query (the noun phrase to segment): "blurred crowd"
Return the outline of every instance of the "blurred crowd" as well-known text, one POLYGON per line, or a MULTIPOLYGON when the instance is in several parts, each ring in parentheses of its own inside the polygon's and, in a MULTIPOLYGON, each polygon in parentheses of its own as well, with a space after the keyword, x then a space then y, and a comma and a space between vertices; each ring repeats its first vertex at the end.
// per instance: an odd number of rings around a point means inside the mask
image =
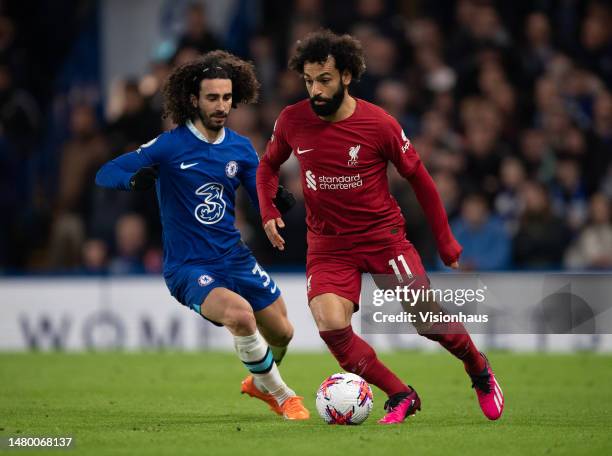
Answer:
MULTIPOLYGON (((93 177, 101 164, 146 142, 173 125, 162 119, 160 89, 171 69, 211 49, 224 48, 254 61, 263 90, 258 105, 239 107, 230 114, 228 126, 249 137, 261 155, 280 109, 307 96, 302 81, 285 66, 296 40, 322 27, 355 35, 364 47, 368 72, 351 90, 352 94, 380 105, 400 122, 436 182, 457 240, 463 245, 462 267, 466 270, 600 270, 612 268, 612 27, 612 4, 606 1, 542 1, 436 0, 406 1, 360 0, 326 2, 319 0, 239 2, 226 36, 213 34, 205 5, 197 2, 185 8, 183 32, 177 36, 167 57, 152 60, 148 72, 120 82, 104 101, 83 93, 65 102, 64 137, 48 151, 43 118, 57 114, 52 94, 27 86, 30 54, 20 38, 18 23, 4 10, 0 20, 0 207, 7 216, 0 228, 0 271, 50 271, 88 273, 158 273, 161 269, 161 230, 154 192, 134 194, 95 188, 93 177)), ((296 196, 299 204, 285 217, 287 250, 282 254, 271 249, 254 210, 242 194, 236 219, 243 236, 262 263, 287 270, 304 266, 306 243, 300 172, 294 159, 283 167, 282 181, 296 196)), ((408 183, 389 166, 389 184, 406 217, 408 235, 429 268, 441 268, 432 234, 408 183)))

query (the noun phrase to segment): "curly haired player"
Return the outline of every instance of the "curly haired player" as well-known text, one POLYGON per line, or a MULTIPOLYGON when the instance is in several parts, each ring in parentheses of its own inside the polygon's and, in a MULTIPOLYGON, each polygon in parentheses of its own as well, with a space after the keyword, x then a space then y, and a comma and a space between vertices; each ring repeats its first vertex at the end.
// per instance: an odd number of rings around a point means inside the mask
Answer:
MULTIPOLYGON (((415 390, 405 384, 379 360, 372 347, 353 332, 350 318, 358 308, 362 272, 387 276, 387 281, 378 285, 393 288, 405 278, 413 278, 426 286, 429 281, 418 254, 405 235, 405 223, 398 204, 389 192, 386 170, 389 160, 411 185, 435 235, 441 257, 446 265, 456 268, 462 250, 450 231, 446 214, 433 181, 397 121, 377 106, 351 96, 348 89, 352 81, 358 80, 366 69, 361 44, 349 35, 338 36, 329 31, 319 31, 312 34, 298 44, 288 66, 303 76, 309 98, 287 107, 281 112, 257 173, 257 186, 264 229, 273 246, 283 251, 284 241, 277 229, 285 227, 281 215, 273 200, 277 188, 279 168, 294 151, 301 168, 308 227, 307 290, 310 308, 321 337, 342 367, 382 389, 390 397, 385 405, 387 413, 379 422, 384 424, 399 423, 420 409, 421 401, 415 390)), ((488 418, 494 420, 501 416, 504 405, 503 394, 485 357, 478 350, 461 323, 416 327, 420 334, 439 343, 463 363, 476 391, 481 409, 488 418)))
MULTIPOLYGON (((309 413, 298 396, 283 381, 277 367, 293 334, 293 328, 287 317, 285 304, 275 283, 259 264, 242 241, 234 223, 235 195, 240 184, 244 185, 253 204, 258 206, 256 184, 257 155, 250 141, 224 126, 231 109, 239 103, 250 103, 256 101, 259 85, 251 64, 223 51, 215 51, 179 67, 171 74, 164 89, 165 115, 170 117, 178 127, 161 135, 137 149, 105 164, 95 177, 98 185, 124 190, 141 190, 156 186, 163 229, 164 277, 171 294, 180 302, 215 324, 226 326, 232 335, 238 356, 251 373, 242 383, 242 392, 267 402, 273 411, 291 420, 308 419, 309 413)), ((287 201, 281 193, 275 200, 282 206, 287 201)))

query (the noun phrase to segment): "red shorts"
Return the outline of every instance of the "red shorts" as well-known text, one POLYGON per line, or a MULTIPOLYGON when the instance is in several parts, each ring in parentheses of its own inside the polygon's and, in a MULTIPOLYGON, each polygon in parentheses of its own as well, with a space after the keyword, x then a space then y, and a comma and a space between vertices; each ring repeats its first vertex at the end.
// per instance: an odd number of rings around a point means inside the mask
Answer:
POLYGON ((355 304, 355 310, 358 309, 361 290, 361 277, 363 273, 371 273, 380 288, 392 288, 398 285, 421 285, 428 286, 429 281, 416 248, 405 238, 404 229, 396 229, 391 230, 387 229, 382 238, 379 233, 370 233, 365 239, 362 234, 358 237, 324 236, 309 236, 309 244, 306 269, 308 301, 324 293, 333 293, 350 300, 355 304))

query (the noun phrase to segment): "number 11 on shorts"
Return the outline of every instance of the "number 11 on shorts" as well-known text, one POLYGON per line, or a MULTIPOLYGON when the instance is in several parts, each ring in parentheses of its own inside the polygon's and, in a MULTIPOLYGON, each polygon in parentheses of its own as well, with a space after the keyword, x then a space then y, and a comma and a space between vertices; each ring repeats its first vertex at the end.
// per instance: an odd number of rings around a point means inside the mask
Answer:
POLYGON ((403 283, 403 275, 410 278, 414 276, 413 275, 405 260, 403 253, 396 258, 402 266, 405 271, 405 275, 400 272, 398 265, 395 258, 390 259, 388 263, 392 268, 396 276, 399 283, 403 283))

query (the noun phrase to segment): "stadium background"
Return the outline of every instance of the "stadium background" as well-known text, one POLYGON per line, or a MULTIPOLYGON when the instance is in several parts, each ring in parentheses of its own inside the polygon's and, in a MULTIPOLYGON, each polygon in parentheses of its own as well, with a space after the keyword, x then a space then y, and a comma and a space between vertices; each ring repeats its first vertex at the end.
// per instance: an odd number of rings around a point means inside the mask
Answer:
MULTIPOLYGON (((3 328, 0 344, 4 349, 55 348, 229 347, 225 333, 203 324, 172 300, 161 281, 160 227, 154 193, 134 194, 97 188, 92 180, 100 164, 145 142, 173 125, 161 118, 160 86, 173 67, 209 50, 221 47, 255 62, 262 87, 261 100, 256 106, 242 106, 232 112, 227 125, 250 138, 261 155, 278 113, 286 105, 306 97, 302 81, 285 66, 294 41, 321 27, 352 33, 363 42, 368 74, 350 92, 380 105, 397 118, 416 147, 439 188, 456 236, 465 248, 461 263, 465 271, 609 271, 612 267, 612 230, 610 207, 612 192, 612 5, 607 1, 423 1, 360 0, 325 2, 321 0, 239 0, 194 2, 179 0, 38 1, 34 9, 26 2, 0 0, 0 211, 0 252, 3 328), (198 329, 173 344, 173 317, 198 325, 198 329), (119 317, 124 334, 111 322, 119 317)), ((240 230, 262 264, 275 274, 289 301, 292 316, 305 333, 296 332, 297 347, 321 347, 308 313, 304 293, 305 226, 298 168, 293 161, 284 166, 282 180, 298 197, 298 205, 285 217, 287 249, 282 255, 270 248, 257 216, 243 196, 236 215, 240 230)), ((406 216, 408 235, 430 270, 442 270, 428 226, 407 182, 389 168, 391 188, 406 216)), ((611 348, 609 339, 584 339, 547 345, 569 348, 611 348)), ((522 335, 496 345, 515 348, 543 348, 542 342, 522 335)), ((382 340, 381 347, 428 347, 427 341, 409 341, 382 340)))

